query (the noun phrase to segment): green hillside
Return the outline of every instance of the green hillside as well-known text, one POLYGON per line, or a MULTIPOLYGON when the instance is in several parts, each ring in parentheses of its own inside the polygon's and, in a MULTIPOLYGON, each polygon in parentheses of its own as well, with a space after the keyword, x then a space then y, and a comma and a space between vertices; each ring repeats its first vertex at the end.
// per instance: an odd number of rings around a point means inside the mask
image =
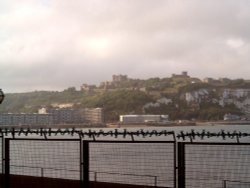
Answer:
POLYGON ((172 120, 179 119, 217 120, 222 119, 224 114, 227 113, 242 114, 242 111, 233 104, 221 106, 218 103, 221 93, 219 92, 224 88, 250 88, 250 83, 243 80, 233 80, 226 84, 215 85, 206 83, 202 83, 199 79, 195 78, 161 78, 151 78, 147 80, 131 79, 121 82, 117 82, 110 86, 110 88, 96 87, 88 91, 81 91, 77 90, 73 87, 67 89, 61 92, 55 91, 38 91, 26 93, 18 93, 6 94, 5 100, 0 107, 0 112, 8 112, 13 113, 17 112, 30 113, 36 113, 40 107, 49 107, 58 104, 64 104, 69 103, 73 104, 73 108, 100 107, 104 109, 106 121, 117 121, 120 114, 169 114, 172 120), (204 97, 198 102, 188 102, 184 99, 187 92, 199 91, 201 89, 205 89, 208 93, 204 99, 204 97), (172 101, 168 103, 158 102, 162 99, 172 101))

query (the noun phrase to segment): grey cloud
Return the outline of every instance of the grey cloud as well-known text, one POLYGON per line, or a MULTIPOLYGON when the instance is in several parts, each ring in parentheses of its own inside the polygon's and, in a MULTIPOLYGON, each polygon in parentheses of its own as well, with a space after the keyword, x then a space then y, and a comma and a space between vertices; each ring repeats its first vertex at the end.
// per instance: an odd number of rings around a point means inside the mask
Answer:
POLYGON ((207 76, 212 77, 229 77, 236 78, 241 77, 249 79, 250 66, 248 62, 250 55, 250 15, 249 11, 250 5, 249 0, 220 0, 205 1, 195 0, 156 0, 124 0, 120 1, 114 0, 77 0, 73 2, 65 0, 23 1, 21 7, 17 0, 11 0, 7 2, 0 2, 0 67, 1 79, 0 83, 2 88, 6 87, 10 91, 21 90, 27 86, 26 90, 45 89, 59 89, 71 86, 78 86, 82 83, 97 83, 111 78, 111 74, 128 74, 129 77, 139 78, 156 77, 154 76, 164 77, 186 70, 192 75, 202 78, 207 76), (228 40, 235 41, 242 41, 243 45, 239 45, 234 48, 228 44, 228 40), (104 44, 95 44, 102 40, 104 44))

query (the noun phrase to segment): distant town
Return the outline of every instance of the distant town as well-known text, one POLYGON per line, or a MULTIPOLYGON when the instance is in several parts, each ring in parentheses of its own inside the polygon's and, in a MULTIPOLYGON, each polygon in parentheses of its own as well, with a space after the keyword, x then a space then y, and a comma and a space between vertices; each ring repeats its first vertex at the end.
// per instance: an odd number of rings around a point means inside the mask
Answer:
POLYGON ((70 87, 61 92, 49 91, 36 91, 28 93, 20 93, 6 94, 6 99, 0 107, 0 126, 45 126, 50 127, 55 126, 98 127, 135 125, 160 126, 179 125, 177 124, 193 125, 199 122, 227 122, 236 121, 247 122, 250 118, 250 80, 222 78, 218 79, 210 78, 201 79, 190 76, 185 70, 180 74, 174 74, 170 77, 162 78, 151 78, 144 80, 130 78, 126 75, 113 75, 111 81, 100 82, 99 86, 94 85, 84 84, 78 89, 74 87, 70 87))

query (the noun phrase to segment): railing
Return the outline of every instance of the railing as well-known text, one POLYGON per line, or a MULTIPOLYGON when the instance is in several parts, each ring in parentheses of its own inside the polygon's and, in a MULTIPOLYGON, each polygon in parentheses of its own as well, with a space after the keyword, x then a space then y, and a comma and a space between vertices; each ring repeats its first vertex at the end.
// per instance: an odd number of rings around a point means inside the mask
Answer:
MULTIPOLYGON (((140 177, 152 178, 153 182, 153 186, 157 187, 157 176, 147 175, 129 174, 122 173, 106 172, 88 171, 93 174, 94 174, 94 177, 92 181, 97 182, 98 182, 98 174, 115 175, 125 176, 140 177)), ((46 177, 44 172, 47 170, 58 171, 76 172, 80 173, 80 170, 65 169, 61 168, 46 168, 40 167, 26 166, 14 165, 10 165, 10 167, 22 168, 35 169, 40 169, 40 176, 41 178, 46 177)), ((33 176, 35 175, 31 174, 29 175, 33 176)), ((16 173, 11 173, 14 174, 16 173)), ((17 172, 16 174, 18 174, 17 172)))
POLYGON ((138 177, 143 177, 152 178, 153 182, 154 182, 153 185, 153 186, 157 187, 157 176, 147 175, 130 174, 128 174, 116 173, 112 172, 91 172, 94 173, 94 182, 95 182, 99 181, 97 179, 98 175, 97 177, 98 174, 115 175, 127 176, 138 177))
MULTIPOLYGON (((60 171, 75 172, 81 173, 80 172, 80 170, 65 169, 61 168, 50 168, 38 167, 26 166, 14 165, 10 165, 10 167, 22 168, 35 169, 40 169, 40 177, 47 177, 43 174, 45 174, 44 172, 47 170, 60 171)), ((13 172, 15 173, 11 173, 14 174, 19 174, 17 173, 13 172)), ((35 175, 31 174, 29 175, 33 176, 35 175)))
POLYGON ((227 180, 223 180, 223 181, 222 185, 223 183, 223 188, 233 188, 237 186, 238 187, 240 186, 242 188, 249 188, 250 186, 250 182, 240 181, 227 180))

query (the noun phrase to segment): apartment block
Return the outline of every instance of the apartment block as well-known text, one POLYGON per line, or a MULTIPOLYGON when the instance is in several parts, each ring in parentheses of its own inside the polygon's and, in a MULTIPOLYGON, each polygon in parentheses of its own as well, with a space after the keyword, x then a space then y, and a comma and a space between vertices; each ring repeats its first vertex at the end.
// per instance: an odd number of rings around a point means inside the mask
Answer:
POLYGON ((53 123, 56 124, 76 124, 81 123, 83 122, 79 114, 79 110, 71 109, 50 109, 49 108, 48 113, 52 115, 53 119, 53 123))
POLYGON ((0 125, 48 125, 53 123, 52 115, 48 114, 22 113, 1 113, 0 116, 0 125))
POLYGON ((83 118, 85 122, 100 124, 98 123, 104 123, 104 116, 103 109, 101 108, 85 108, 81 110, 81 114, 82 120, 83 118))
POLYGON ((39 109, 39 113, 0 113, 0 125, 35 125, 33 126, 39 125, 43 125, 64 124, 81 124, 85 123, 100 124, 104 123, 104 119, 103 110, 102 108, 94 108, 72 109, 67 109, 53 108, 49 109, 41 108, 43 109, 39 109))

